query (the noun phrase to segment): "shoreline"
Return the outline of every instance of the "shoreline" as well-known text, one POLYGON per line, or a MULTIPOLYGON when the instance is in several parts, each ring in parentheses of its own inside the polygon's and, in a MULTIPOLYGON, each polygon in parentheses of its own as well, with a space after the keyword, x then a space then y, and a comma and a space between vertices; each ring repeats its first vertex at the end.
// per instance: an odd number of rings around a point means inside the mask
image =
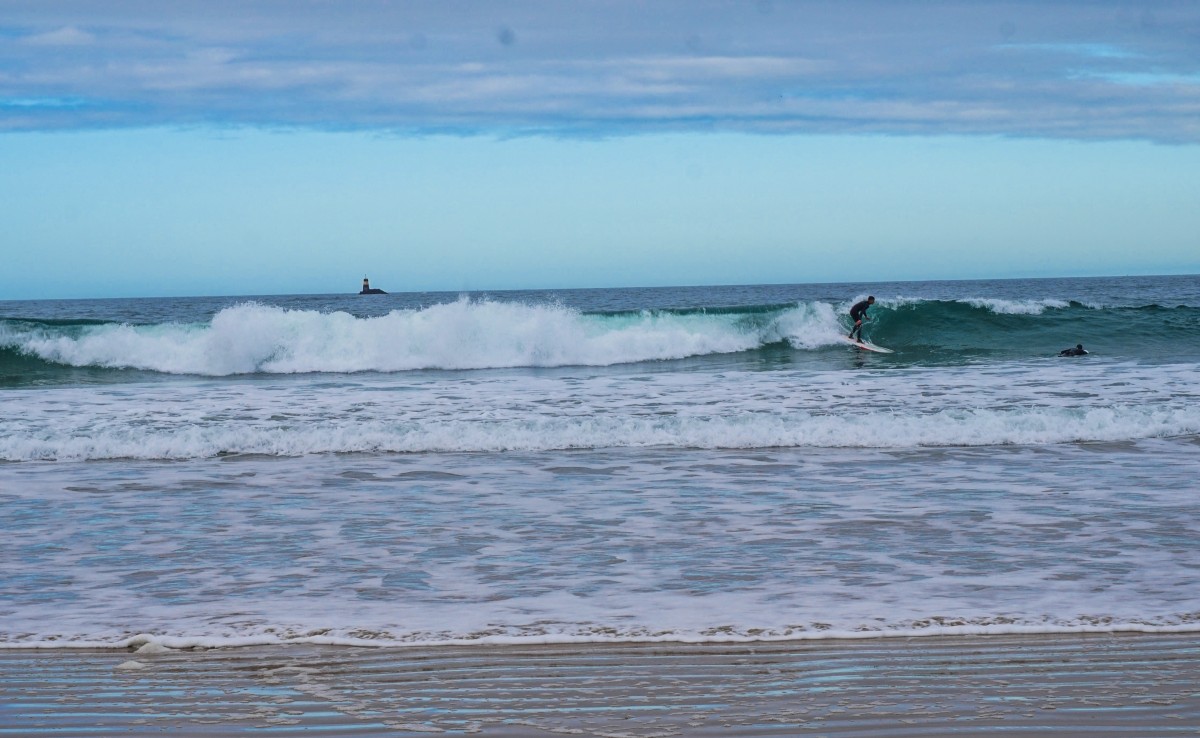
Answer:
POLYGON ((282 635, 272 633, 237 637, 181 636, 141 633, 110 640, 73 640, 56 637, 49 640, 19 641, 0 641, 0 651, 80 651, 139 653, 144 648, 148 652, 189 652, 262 648, 324 647, 375 650, 510 648, 614 646, 701 647, 710 645, 724 647, 782 646, 828 642, 1009 637, 1171 635, 1200 637, 1200 616, 1190 616, 1168 624, 1157 625, 1144 622, 1101 622, 1101 618, 1092 618, 1093 624, 1057 625, 973 623, 961 618, 930 618, 920 627, 867 630, 811 629, 780 634, 757 629, 747 632, 728 630, 686 635, 673 634, 631 635, 544 634, 540 635, 514 634, 438 638, 425 634, 414 640, 392 640, 375 637, 334 636, 325 634, 301 636, 289 631, 282 635))
POLYGON ((966 635, 739 643, 596 643, 375 648, 302 644, 136 653, 119 649, 0 649, 0 735, 53 736, 174 734, 188 736, 233 735, 268 730, 287 737, 317 730, 331 736, 466 734, 507 737, 565 735, 627 737, 824 735, 829 737, 987 735, 1001 731, 1025 736, 1196 735, 1200 717, 1200 633, 966 635))

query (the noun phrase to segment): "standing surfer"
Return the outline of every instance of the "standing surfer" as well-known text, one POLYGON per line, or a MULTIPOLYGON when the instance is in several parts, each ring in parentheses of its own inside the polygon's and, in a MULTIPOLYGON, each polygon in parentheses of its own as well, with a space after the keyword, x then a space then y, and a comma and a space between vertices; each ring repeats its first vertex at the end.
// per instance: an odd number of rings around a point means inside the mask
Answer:
POLYGON ((862 338, 861 334, 863 320, 870 320, 866 315, 867 309, 874 304, 875 300, 874 296, 868 296, 868 298, 855 304, 849 311, 850 316, 854 322, 854 326, 850 332, 848 337, 853 341, 862 342, 862 338))

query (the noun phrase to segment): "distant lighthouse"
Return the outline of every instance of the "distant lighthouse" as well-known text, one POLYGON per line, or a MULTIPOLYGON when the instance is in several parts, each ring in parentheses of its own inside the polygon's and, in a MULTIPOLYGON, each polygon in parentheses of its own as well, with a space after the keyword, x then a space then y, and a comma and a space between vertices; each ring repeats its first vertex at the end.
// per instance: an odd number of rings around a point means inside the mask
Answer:
POLYGON ((386 292, 380 289, 370 287, 368 278, 364 276, 362 284, 362 288, 359 294, 361 295, 370 294, 387 294, 386 292))

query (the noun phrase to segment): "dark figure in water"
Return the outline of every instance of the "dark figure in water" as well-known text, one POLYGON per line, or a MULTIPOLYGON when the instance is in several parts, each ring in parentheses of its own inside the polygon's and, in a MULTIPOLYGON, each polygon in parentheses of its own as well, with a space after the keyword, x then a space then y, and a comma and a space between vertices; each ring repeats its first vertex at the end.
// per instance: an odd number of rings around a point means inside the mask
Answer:
POLYGON ((364 277, 363 282, 362 289, 359 294, 361 295, 370 294, 387 294, 386 292, 380 289, 370 287, 368 278, 364 277))
POLYGON ((1082 344, 1077 344, 1077 346, 1073 348, 1068 348, 1060 351, 1059 356, 1081 356, 1090 353, 1086 350, 1085 350, 1082 344))
POLYGON ((862 341, 861 333, 863 320, 870 320, 866 315, 867 309, 874 304, 875 300, 874 296, 868 296, 868 298, 855 304, 849 311, 851 317, 855 322, 853 327, 848 337, 852 340, 860 342, 862 341))

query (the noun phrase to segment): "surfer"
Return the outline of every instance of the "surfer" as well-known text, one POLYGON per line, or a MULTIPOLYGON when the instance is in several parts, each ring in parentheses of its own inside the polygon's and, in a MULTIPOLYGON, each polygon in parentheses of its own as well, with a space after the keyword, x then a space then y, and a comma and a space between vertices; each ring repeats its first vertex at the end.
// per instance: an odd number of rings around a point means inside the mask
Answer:
POLYGON ((1085 350, 1082 344, 1078 344, 1073 348, 1068 348, 1059 352, 1059 356, 1078 356, 1087 355, 1089 352, 1085 350))
POLYGON ((874 296, 868 296, 868 298, 855 304, 849 311, 850 317, 855 321, 854 326, 847 337, 854 341, 862 342, 862 338, 861 334, 863 320, 870 320, 866 315, 867 309, 874 304, 875 300, 874 296))

